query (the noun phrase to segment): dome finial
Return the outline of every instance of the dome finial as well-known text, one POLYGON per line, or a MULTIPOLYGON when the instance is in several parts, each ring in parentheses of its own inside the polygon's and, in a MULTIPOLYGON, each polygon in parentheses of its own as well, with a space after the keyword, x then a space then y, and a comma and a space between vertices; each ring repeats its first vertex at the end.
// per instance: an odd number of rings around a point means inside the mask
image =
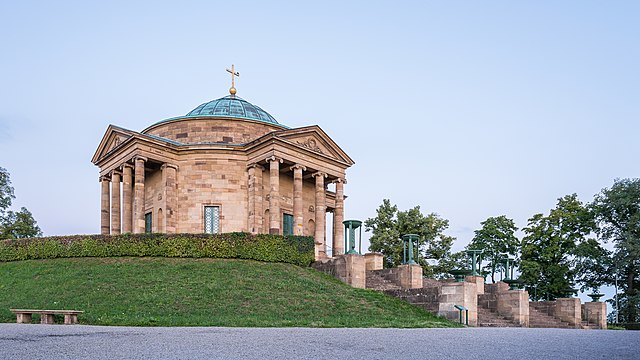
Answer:
POLYGON ((239 76, 239 72, 236 72, 233 63, 231 69, 232 70, 226 69, 227 72, 231 73, 232 85, 232 86, 229 90, 230 94, 234 97, 237 92, 237 91, 235 87, 235 76, 239 76))

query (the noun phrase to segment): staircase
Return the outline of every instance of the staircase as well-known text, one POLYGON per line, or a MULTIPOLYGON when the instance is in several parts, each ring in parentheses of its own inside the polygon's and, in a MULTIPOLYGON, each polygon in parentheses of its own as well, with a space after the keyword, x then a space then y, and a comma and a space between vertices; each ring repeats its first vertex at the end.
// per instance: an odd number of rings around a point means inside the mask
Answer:
MULTIPOLYGON (((485 292, 487 293, 478 295, 477 311, 478 321, 478 327, 521 327, 521 325, 516 323, 511 319, 500 315, 497 312, 497 296, 495 292, 485 292)), ((486 286, 485 289, 490 290, 486 286)))
POLYGON ((529 302, 529 327, 532 328, 576 328, 570 324, 550 315, 551 308, 551 304, 543 301, 539 302, 531 301, 533 302, 529 302))
POLYGON ((370 270, 366 272, 366 288, 375 290, 380 291, 395 290, 399 290, 400 286, 396 285, 394 281, 391 280, 386 277, 387 273, 382 270, 370 270))

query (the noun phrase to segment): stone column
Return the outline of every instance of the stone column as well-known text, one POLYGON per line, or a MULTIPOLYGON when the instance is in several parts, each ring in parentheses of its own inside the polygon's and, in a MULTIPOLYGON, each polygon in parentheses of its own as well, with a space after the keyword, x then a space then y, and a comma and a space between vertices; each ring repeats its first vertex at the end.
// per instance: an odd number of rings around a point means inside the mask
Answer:
POLYGON ((339 178, 334 181, 336 185, 335 206, 333 221, 333 251, 332 255, 335 256, 344 254, 344 227, 343 223, 344 219, 344 185, 346 181, 343 179, 339 178))
POLYGON ((123 233, 131 233, 133 228, 133 213, 132 209, 133 205, 132 183, 133 179, 133 166, 129 164, 124 164, 123 167, 122 191, 123 193, 123 221, 122 223, 123 227, 122 229, 123 233))
POLYGON ((262 228, 262 216, 263 218, 262 209, 262 172, 264 168, 256 163, 249 165, 248 170, 248 223, 249 231, 254 234, 261 232, 262 228))
POLYGON ((110 197, 109 186, 109 177, 105 176, 100 177, 101 187, 101 234, 106 235, 110 234, 110 202, 109 195, 110 197))
POLYGON ((164 218, 165 222, 163 227, 164 233, 176 233, 177 231, 177 166, 166 162, 162 167, 164 183, 164 203, 165 201, 164 218))
POLYGON ((315 192, 315 252, 316 260, 326 258, 326 245, 325 240, 326 218, 326 203, 325 184, 324 180, 327 176, 327 174, 320 172, 313 173, 316 181, 315 192))
POLYGON ((306 167, 299 164, 297 164, 292 167, 294 180, 293 202, 294 222, 295 220, 294 229, 294 235, 302 236, 304 232, 303 207, 303 178, 302 180, 303 171, 306 171, 306 167))
POLYGON ((111 234, 116 235, 121 233, 121 207, 120 190, 121 172, 117 170, 113 170, 111 174, 112 177, 111 182, 111 234))
POLYGON ((134 191, 134 198, 133 215, 134 219, 133 228, 134 233, 145 233, 145 163, 147 159, 143 157, 134 157, 135 168, 134 191))
POLYGON ((275 157, 274 155, 266 159, 270 166, 270 182, 269 205, 269 234, 280 234, 280 205, 279 182, 279 164, 283 162, 283 160, 275 157))

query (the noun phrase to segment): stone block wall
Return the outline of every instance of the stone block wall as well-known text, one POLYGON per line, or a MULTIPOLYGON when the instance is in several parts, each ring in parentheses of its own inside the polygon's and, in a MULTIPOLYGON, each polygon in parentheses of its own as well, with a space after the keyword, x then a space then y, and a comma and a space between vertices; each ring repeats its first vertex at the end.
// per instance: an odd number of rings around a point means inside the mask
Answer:
POLYGON ((366 281, 365 260, 363 256, 356 254, 348 254, 317 261, 311 265, 313 268, 331 275, 355 288, 366 288, 366 281))

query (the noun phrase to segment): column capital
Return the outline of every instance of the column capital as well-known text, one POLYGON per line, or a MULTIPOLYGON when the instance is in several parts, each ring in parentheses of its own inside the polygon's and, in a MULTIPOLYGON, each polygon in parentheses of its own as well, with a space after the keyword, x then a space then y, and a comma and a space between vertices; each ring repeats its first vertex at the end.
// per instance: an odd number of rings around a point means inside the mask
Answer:
POLYGON ((174 170, 178 170, 178 166, 174 164, 168 163, 163 163, 161 166, 161 170, 165 170, 167 168, 173 168, 174 170))
POLYGON ((112 176, 117 175, 119 176, 122 176, 122 171, 115 169, 110 172, 111 177, 112 176))
POLYGON ((107 181, 111 181, 108 175, 102 175, 104 176, 99 176, 99 182, 107 181))
POLYGON ((285 161, 281 158, 279 158, 275 156, 270 156, 265 159, 266 162, 272 162, 276 161, 280 163, 282 163, 285 161))
POLYGON ((314 173, 310 176, 314 177, 318 177, 318 176, 320 177, 327 178, 328 176, 329 175, 323 172, 319 172, 319 171, 314 173))
POLYGON ((141 161, 147 162, 148 160, 148 158, 138 155, 137 155, 132 158, 132 159, 134 162, 138 160, 143 160, 141 161))
POLYGON ((302 169, 302 171, 306 171, 307 169, 306 167, 300 164, 296 164, 292 166, 289 169, 292 171, 298 169, 302 169))
POLYGON ((254 168, 254 169, 263 170, 264 172, 265 168, 257 163, 252 163, 247 166, 247 169, 254 168))
POLYGON ((125 163, 121 166, 122 170, 124 170, 125 168, 129 168, 133 169, 134 167, 134 165, 133 164, 125 163))
POLYGON ((338 183, 347 184, 347 179, 345 178, 337 178, 333 180, 332 179, 331 183, 336 183, 336 184, 338 183))

